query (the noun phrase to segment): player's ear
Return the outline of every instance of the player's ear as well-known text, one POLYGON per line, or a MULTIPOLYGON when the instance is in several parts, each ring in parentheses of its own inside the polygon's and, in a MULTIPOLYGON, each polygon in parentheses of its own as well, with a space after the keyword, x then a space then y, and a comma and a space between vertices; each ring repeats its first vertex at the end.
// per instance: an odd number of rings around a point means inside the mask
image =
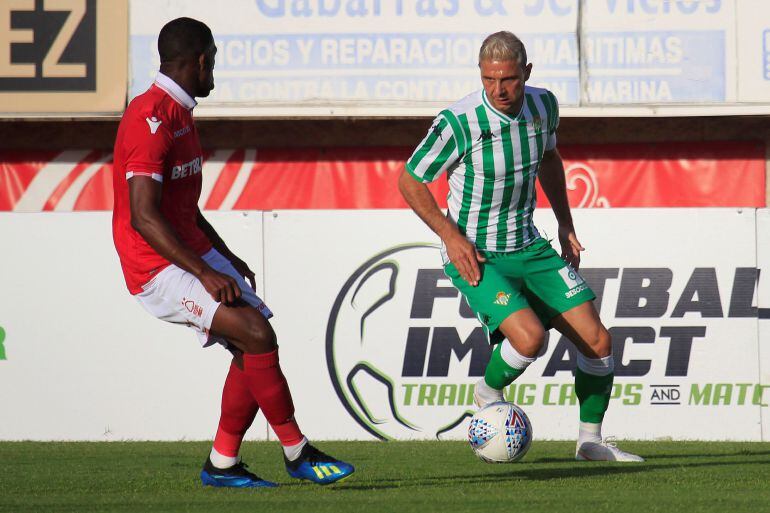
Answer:
POLYGON ((201 53, 198 58, 198 62, 199 72, 203 72, 206 70, 207 58, 205 53, 201 53))
POLYGON ((532 69, 532 63, 530 63, 526 65, 524 71, 524 81, 525 81, 529 80, 532 69))

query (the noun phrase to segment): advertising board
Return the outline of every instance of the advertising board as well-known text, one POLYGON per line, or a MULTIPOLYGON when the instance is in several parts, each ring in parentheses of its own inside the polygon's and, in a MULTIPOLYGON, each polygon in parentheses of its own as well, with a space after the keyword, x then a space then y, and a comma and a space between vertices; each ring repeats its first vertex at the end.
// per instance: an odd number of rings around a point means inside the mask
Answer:
POLYGON ((128 35, 128 0, 63 0, 42 2, 33 0, 9 0, 0 4, 0 113, 5 116, 12 115, 83 113, 99 114, 121 112, 125 105, 127 85, 128 35))

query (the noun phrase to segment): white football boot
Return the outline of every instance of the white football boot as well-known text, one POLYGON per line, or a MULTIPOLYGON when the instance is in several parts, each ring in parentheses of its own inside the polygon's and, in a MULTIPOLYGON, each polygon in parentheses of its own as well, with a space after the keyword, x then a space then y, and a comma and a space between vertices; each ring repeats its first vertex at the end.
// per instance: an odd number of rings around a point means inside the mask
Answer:
POLYGON ((643 457, 622 451, 616 446, 614 437, 608 437, 600 442, 590 442, 588 441, 580 443, 576 446, 576 450, 575 459, 579 461, 605 461, 628 462, 641 462, 645 461, 643 457))
POLYGON ((504 401, 503 391, 494 389, 488 386, 485 382, 484 378, 482 378, 475 384, 474 393, 474 404, 480 409, 492 403, 504 401))

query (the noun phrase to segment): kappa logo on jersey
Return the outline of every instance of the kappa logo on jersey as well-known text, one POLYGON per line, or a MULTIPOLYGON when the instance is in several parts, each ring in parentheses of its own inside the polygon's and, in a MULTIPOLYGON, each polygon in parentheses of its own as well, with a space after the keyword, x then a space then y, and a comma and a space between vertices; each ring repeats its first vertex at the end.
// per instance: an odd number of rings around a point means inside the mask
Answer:
POLYGON ((503 306, 507 306, 510 298, 511 294, 500 291, 500 292, 497 293, 495 301, 492 303, 503 306))
POLYGON ((442 131, 443 133, 443 126, 439 123, 436 124, 431 127, 431 132, 436 136, 443 140, 442 131))
POLYGON ((558 272, 565 284, 569 289, 565 294, 565 298, 570 298, 586 289, 587 286, 584 280, 572 267, 568 265, 559 270, 558 272))
POLYGON ((202 169, 201 160, 200 156, 193 159, 193 160, 182 165, 177 165, 172 168, 171 179, 173 180, 190 176, 200 173, 202 169))
POLYGON ((491 129, 482 129, 477 141, 481 141, 490 140, 494 137, 494 135, 491 129))
POLYGON ((162 123, 162 121, 157 119, 155 116, 151 117, 145 118, 149 126, 151 134, 155 134, 162 123))

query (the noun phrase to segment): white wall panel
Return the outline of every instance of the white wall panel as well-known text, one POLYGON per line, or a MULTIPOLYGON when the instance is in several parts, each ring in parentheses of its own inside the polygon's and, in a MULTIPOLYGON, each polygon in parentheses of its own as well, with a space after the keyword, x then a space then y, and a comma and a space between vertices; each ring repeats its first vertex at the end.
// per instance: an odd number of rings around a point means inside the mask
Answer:
MULTIPOLYGON (((0 440, 55 440, 210 439, 217 428, 222 384, 228 368, 229 353, 218 347, 202 350, 192 330, 162 322, 148 315, 126 290, 111 234, 111 212, 51 214, 0 214, 0 232, 3 242, 1 279, 0 324, 6 332, 4 345, 6 359, 0 362, 0 389, 4 390, 0 440)), ((234 249, 262 277, 261 213, 207 213, 207 217, 234 249)), ((265 439, 267 431, 264 419, 259 417, 248 436, 265 439)))
MULTIPOLYGON (((480 376, 488 349, 478 337, 478 322, 463 309, 458 295, 442 275, 436 237, 409 211, 282 211, 264 213, 264 247, 261 212, 207 213, 228 244, 257 271, 260 290, 274 312, 283 368, 289 380, 302 429, 313 439, 432 438, 463 438, 465 414, 471 411, 471 386, 480 376)), ((606 434, 643 439, 768 440, 770 359, 766 321, 770 290, 762 278, 756 291, 756 268, 768 260, 768 211, 720 209, 575 210, 577 232, 585 247, 583 273, 601 297, 601 318, 616 337, 617 387, 606 420, 606 434)), ((111 240, 109 213, 25 214, 0 214, 4 266, 0 274, 0 325, 6 333, 0 365, 0 386, 5 391, 0 440, 37 440, 210 439, 216 428, 221 388, 229 358, 222 348, 200 349, 192 331, 153 319, 126 293, 111 240)), ((578 408, 573 398, 570 345, 552 333, 545 353, 509 391, 511 399, 521 404, 533 420, 538 438, 571 439, 576 433, 578 408)), ((540 209, 535 217, 546 237, 556 234, 552 213, 540 209)), ((248 437, 264 440, 268 431, 261 415, 248 437)))

